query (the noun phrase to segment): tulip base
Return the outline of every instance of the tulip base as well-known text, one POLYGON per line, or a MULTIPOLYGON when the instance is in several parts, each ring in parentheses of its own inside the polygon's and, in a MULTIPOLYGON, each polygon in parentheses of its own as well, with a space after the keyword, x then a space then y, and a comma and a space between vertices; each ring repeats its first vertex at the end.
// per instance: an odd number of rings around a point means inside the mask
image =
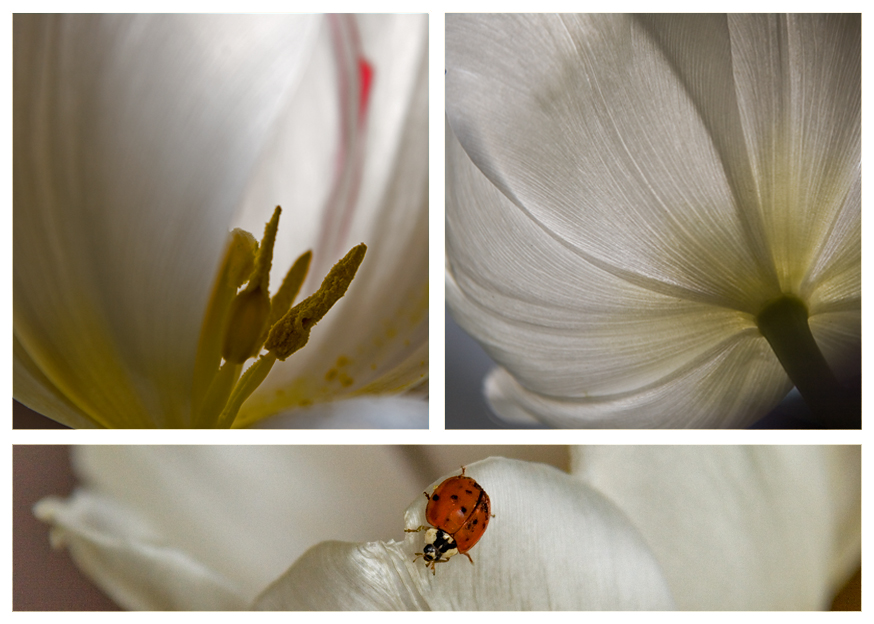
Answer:
POLYGON ((810 330, 808 322, 808 311, 803 302, 793 296, 783 296, 765 307, 756 318, 757 326, 772 348, 781 364, 814 415, 831 428, 855 429, 861 427, 861 402, 859 397, 855 397, 838 382, 818 346, 810 330))

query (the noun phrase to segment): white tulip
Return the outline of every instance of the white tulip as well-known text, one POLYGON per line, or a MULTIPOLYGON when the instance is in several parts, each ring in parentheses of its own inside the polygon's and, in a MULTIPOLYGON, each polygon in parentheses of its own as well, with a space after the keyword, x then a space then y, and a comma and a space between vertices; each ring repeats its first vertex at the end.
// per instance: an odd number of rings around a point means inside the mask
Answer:
MULTIPOLYGON (((14 397, 38 412, 74 427, 241 427, 293 409, 349 397, 396 394, 427 383, 427 18, 423 16, 345 16, 17 15, 14 20, 14 397), (291 297, 273 305, 274 316, 265 316, 285 274, 302 253, 303 299, 296 317, 276 322, 291 307, 291 297), (313 331, 307 347, 283 361, 309 337, 309 329, 348 287, 348 293, 313 331), (354 247, 353 257, 329 275, 330 268, 354 247), (284 210, 277 226, 271 215, 278 204, 284 210), (257 258, 253 246, 264 230, 264 240, 257 258)), ((427 426, 427 407, 422 404, 415 426, 427 426)))
POLYGON ((466 465, 466 472, 490 494, 493 517, 483 537, 470 552, 473 564, 458 555, 431 572, 415 554, 423 545, 422 533, 403 533, 424 523, 425 497, 442 479, 424 487, 412 466, 428 464, 458 449, 437 447, 413 458, 404 447, 97 446, 76 448, 74 462, 82 484, 70 499, 46 498, 35 507, 37 516, 50 523, 53 544, 66 547, 81 569, 123 607, 134 609, 245 609, 330 610, 459 609, 463 610, 826 609, 834 593, 859 564, 861 531, 860 447, 584 447, 573 450, 572 474, 538 463, 496 457, 466 465))
POLYGON ((814 413, 834 426, 859 426, 859 401, 840 384, 859 376, 861 334, 860 121, 860 21, 858 15, 725 16, 533 15, 449 15, 446 44, 447 300, 457 320, 501 366, 486 380, 486 393, 496 412, 512 421, 538 421, 561 427, 743 427, 765 414, 796 385, 814 413))

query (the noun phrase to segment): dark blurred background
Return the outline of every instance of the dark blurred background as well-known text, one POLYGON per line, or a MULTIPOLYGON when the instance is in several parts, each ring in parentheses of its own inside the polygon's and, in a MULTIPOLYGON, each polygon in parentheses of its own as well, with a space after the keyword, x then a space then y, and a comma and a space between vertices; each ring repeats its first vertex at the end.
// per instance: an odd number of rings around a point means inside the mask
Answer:
POLYGON ((13 610, 59 611, 64 610, 91 611, 118 610, 118 606, 91 583, 78 569, 64 550, 53 550, 50 545, 48 527, 34 517, 32 510, 35 503, 49 495, 68 496, 76 485, 69 463, 69 450, 68 446, 13 445, 13 610))

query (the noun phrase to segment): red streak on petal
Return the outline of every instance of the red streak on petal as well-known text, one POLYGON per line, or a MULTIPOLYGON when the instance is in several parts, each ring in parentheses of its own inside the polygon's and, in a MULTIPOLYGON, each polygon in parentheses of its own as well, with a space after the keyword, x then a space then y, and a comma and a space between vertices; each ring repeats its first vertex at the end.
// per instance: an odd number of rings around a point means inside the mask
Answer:
POLYGON ((373 76, 373 68, 365 58, 359 56, 358 64, 360 83, 359 118, 366 116, 373 76))

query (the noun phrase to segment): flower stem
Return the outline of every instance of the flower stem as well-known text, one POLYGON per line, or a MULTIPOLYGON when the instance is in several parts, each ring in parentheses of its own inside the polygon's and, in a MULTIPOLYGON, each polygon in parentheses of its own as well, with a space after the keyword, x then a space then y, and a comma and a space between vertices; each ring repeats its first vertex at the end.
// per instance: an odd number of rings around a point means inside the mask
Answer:
POLYGON ((755 319, 759 329, 774 351, 779 361, 802 396, 813 414, 832 428, 861 428, 861 406, 859 400, 850 395, 838 382, 821 352, 810 330, 808 322, 808 311, 804 303, 795 297, 784 295, 764 308, 755 319))

